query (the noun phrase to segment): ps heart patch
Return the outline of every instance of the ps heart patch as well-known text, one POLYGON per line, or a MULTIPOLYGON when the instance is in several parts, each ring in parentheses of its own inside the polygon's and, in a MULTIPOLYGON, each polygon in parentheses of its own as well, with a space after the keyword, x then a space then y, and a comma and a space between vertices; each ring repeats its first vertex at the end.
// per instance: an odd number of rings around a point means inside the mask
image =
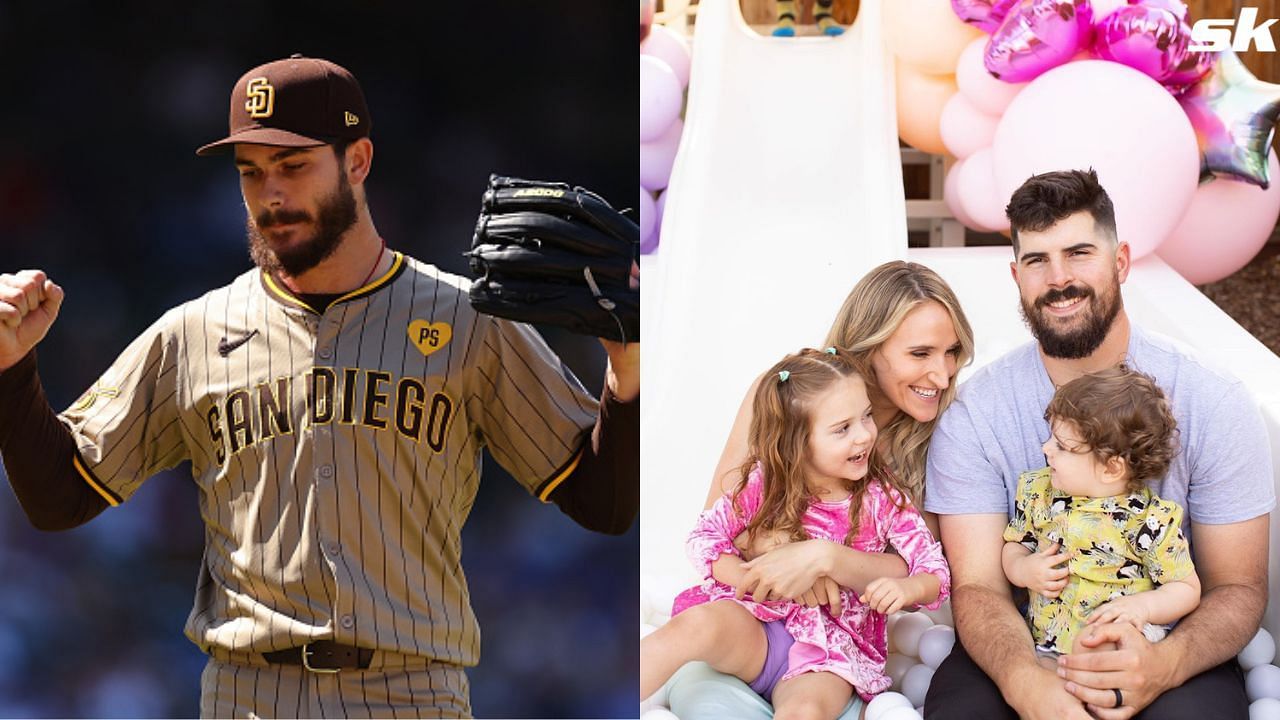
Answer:
POLYGON ((451 340, 452 330, 449 324, 444 322, 430 323, 424 320, 415 320, 408 325, 408 335, 410 339, 424 355, 428 356, 447 344, 451 340))

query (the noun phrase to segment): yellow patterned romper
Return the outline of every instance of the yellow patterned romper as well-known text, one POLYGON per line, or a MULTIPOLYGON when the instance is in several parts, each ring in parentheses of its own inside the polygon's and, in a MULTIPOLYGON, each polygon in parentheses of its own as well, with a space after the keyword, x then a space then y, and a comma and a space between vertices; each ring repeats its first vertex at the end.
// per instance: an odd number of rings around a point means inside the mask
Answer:
POLYGON ((1048 467, 1023 473, 1019 479, 1014 515, 1004 533, 1004 541, 1020 543, 1032 551, 1061 541, 1062 551, 1072 553, 1068 583, 1058 598, 1051 600, 1031 591, 1027 616, 1038 651, 1069 654, 1075 637, 1094 608, 1117 597, 1155 589, 1158 585, 1183 579, 1194 570, 1187 542, 1181 528, 1183 509, 1175 503, 1158 498, 1148 489, 1121 496, 1097 498, 1069 496, 1051 487, 1048 467))

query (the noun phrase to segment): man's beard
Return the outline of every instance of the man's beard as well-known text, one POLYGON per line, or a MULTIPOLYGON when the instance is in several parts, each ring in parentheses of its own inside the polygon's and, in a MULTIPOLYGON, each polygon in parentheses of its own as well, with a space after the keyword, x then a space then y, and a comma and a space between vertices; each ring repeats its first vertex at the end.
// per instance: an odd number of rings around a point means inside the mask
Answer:
POLYGON ((1089 288, 1073 285, 1060 290, 1051 290, 1035 300, 1034 307, 1030 307, 1024 298, 1020 303, 1020 309, 1025 322, 1047 356, 1060 359, 1078 359, 1086 357, 1095 351, 1103 342, 1121 307, 1118 282, 1113 282, 1105 293, 1100 296, 1089 288), (1052 327, 1044 309, 1049 303, 1084 298, 1088 306, 1084 311, 1083 326, 1062 333, 1052 327))
POLYGON ((281 271, 290 276, 295 277, 315 267, 333 254, 340 245, 343 234, 354 225, 357 219, 356 203, 352 189, 344 175, 340 174, 336 191, 320 201, 314 224, 316 228, 313 236, 279 252, 272 250, 262 231, 284 223, 314 221, 307 211, 264 211, 245 223, 251 259, 263 271, 273 273, 281 271))

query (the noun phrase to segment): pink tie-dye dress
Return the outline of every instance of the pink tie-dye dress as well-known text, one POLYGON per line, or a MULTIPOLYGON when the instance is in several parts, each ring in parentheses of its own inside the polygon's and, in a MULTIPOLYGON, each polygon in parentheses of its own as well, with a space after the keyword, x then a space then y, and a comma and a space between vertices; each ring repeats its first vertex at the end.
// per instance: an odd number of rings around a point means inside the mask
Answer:
MULTIPOLYGON (((753 470, 740 497, 743 513, 734 508, 731 493, 719 498, 713 507, 702 513, 686 544, 687 555, 706 580, 702 585, 684 591, 675 599, 673 614, 706 602, 728 599, 739 603, 762 622, 782 621, 796 642, 792 647, 784 680, 806 672, 827 671, 844 678, 867 700, 890 687, 892 681, 884 672, 887 649, 886 617, 860 602, 852 590, 842 589, 843 610, 837 618, 824 605, 813 609, 792 601, 755 602, 751 600, 734 600, 735 589, 711 578, 711 564, 723 554, 740 555, 733 542, 761 506, 763 481, 760 467, 753 470)), ((950 574, 939 543, 933 539, 918 511, 907 502, 901 509, 894 500, 901 494, 878 481, 870 481, 861 504, 859 531, 850 547, 864 552, 881 553, 890 544, 907 563, 909 574, 933 573, 941 585, 938 600, 924 607, 936 610, 950 595, 950 574)), ((849 499, 833 502, 811 502, 802 522, 809 537, 843 543, 850 528, 849 499)))

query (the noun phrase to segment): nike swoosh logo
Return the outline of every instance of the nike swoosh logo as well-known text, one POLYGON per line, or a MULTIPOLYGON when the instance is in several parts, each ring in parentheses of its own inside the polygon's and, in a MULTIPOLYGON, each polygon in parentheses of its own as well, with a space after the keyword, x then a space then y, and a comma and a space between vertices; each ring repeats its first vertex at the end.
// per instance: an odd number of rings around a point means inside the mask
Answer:
POLYGON ((227 357, 233 351, 250 340, 254 336, 258 334, 258 330, 256 329, 250 333, 238 339, 233 342, 229 342, 225 336, 218 342, 217 351, 221 357, 227 357))

